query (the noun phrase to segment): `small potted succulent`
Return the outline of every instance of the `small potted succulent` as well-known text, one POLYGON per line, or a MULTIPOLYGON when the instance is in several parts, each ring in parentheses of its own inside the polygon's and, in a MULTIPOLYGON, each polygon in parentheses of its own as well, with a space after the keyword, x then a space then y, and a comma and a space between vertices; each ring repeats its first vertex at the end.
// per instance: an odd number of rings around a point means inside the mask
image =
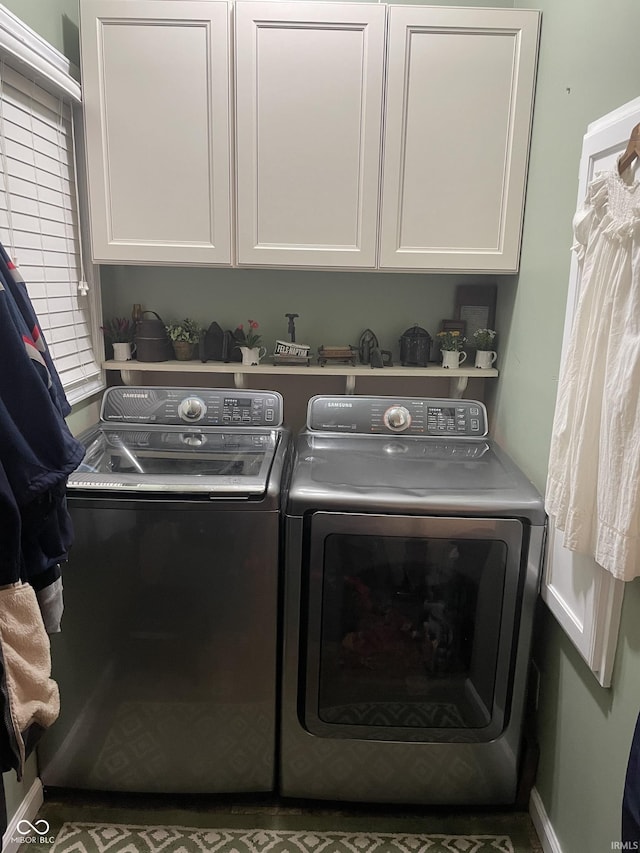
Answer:
POLYGON ((190 318, 186 318, 181 321, 167 324, 166 329, 173 346, 174 352, 177 360, 191 360, 194 356, 195 348, 200 339, 201 331, 199 324, 190 318))
POLYGON ((493 348, 496 335, 496 331, 491 329, 479 328, 473 334, 473 339, 476 350, 475 367, 482 369, 490 368, 497 358, 497 354, 493 348))

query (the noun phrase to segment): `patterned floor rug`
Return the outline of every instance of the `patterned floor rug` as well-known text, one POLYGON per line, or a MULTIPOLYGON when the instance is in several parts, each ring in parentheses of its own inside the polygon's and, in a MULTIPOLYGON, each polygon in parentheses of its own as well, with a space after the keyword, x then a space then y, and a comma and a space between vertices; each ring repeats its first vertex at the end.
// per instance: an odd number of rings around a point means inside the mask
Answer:
POLYGON ((326 832, 265 829, 203 829, 190 827, 152 826, 67 822, 62 827, 51 849, 51 853, 497 853, 514 853, 514 847, 508 835, 463 835, 390 833, 382 832, 326 832))

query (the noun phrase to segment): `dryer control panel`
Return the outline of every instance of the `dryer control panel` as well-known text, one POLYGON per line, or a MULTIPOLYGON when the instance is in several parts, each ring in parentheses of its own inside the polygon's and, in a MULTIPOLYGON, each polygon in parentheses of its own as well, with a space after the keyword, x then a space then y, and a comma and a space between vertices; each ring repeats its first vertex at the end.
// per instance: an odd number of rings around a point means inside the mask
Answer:
POLYGON ((283 421, 283 403, 281 395, 276 392, 252 391, 237 391, 233 389, 128 387, 108 388, 103 398, 101 416, 102 422, 113 422, 139 424, 174 425, 194 424, 200 427, 280 427, 283 421))
POLYGON ((483 403, 471 400, 435 398, 403 398, 352 396, 322 396, 313 397, 309 402, 307 416, 307 428, 312 431, 335 432, 355 434, 402 434, 426 437, 432 436, 461 437, 486 437, 488 431, 487 414, 483 403))

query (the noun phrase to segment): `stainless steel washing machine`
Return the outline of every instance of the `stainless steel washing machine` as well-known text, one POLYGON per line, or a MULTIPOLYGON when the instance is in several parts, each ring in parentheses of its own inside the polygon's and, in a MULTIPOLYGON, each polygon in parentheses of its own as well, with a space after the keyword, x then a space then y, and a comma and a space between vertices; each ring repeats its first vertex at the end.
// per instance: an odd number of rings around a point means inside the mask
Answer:
POLYGON ((112 791, 169 792, 222 792, 267 791, 274 789, 276 746, 276 716, 278 573, 282 478, 290 437, 282 425, 282 397, 274 392, 207 389, 126 387, 106 390, 99 424, 85 439, 87 450, 83 464, 69 479, 68 500, 76 538, 64 571, 65 609, 61 634, 52 637, 53 674, 61 689, 61 715, 39 747, 40 774, 45 785, 112 791))
POLYGON ((508 804, 516 800, 533 612, 539 584, 546 520, 541 496, 511 460, 489 438, 484 404, 467 400, 321 396, 309 401, 307 429, 298 437, 286 509, 286 541, 280 791, 288 796, 357 801, 438 804, 508 804))

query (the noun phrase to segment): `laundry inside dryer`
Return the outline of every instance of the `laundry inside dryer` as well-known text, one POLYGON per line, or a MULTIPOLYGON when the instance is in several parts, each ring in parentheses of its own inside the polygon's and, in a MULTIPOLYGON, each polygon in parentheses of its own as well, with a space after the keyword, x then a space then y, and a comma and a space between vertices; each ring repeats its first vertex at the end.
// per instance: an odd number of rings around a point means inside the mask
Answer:
POLYGON ((326 723, 393 727, 478 728, 488 725, 495 677, 499 615, 478 606, 480 600, 501 602, 504 588, 505 544, 483 540, 436 540, 396 537, 333 534, 326 539, 322 602, 322 633, 318 717, 326 723))

